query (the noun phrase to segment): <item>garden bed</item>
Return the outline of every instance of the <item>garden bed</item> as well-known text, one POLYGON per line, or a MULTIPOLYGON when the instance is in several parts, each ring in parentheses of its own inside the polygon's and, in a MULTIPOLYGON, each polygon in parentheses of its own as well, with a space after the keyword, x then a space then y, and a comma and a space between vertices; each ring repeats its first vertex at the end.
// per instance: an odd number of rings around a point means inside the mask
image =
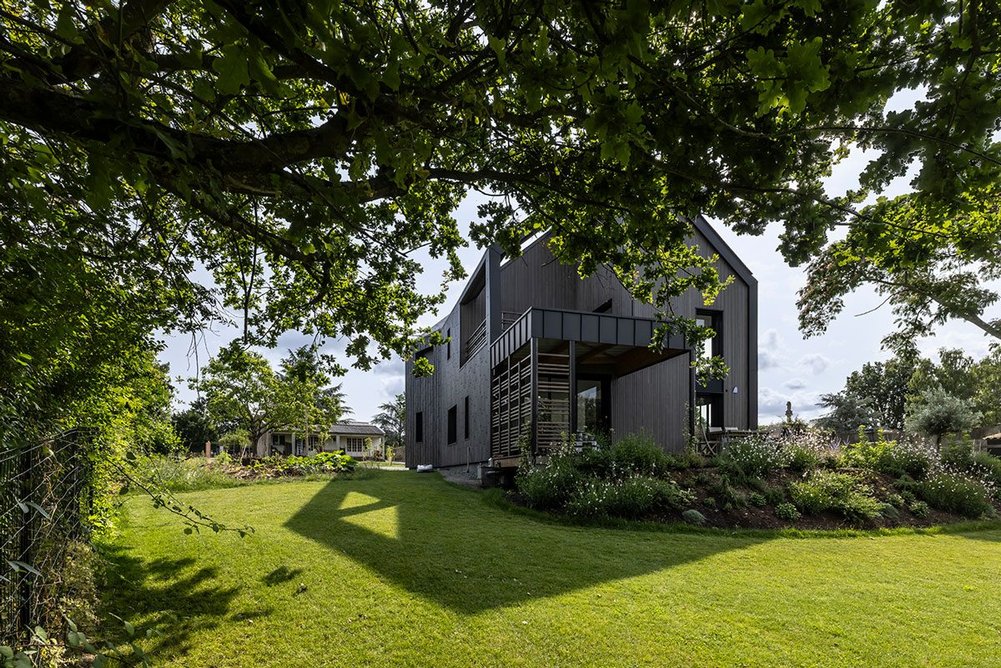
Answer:
POLYGON ((579 522, 622 519, 723 528, 771 529, 788 528, 823 530, 923 527, 997 517, 1001 502, 1001 460, 975 451, 962 439, 938 451, 917 442, 875 441, 834 448, 824 433, 808 430, 777 442, 753 438, 732 442, 725 453, 710 460, 694 455, 673 456, 664 453, 647 437, 629 435, 613 446, 588 449, 560 448, 543 462, 521 466, 511 498, 512 502, 579 522))
MULTIPOLYGON (((804 514, 792 521, 778 517, 776 513, 776 506, 767 502, 760 506, 752 503, 748 497, 755 493, 760 493, 758 484, 750 486, 735 486, 735 491, 745 497, 746 501, 728 508, 721 508, 714 495, 715 491, 709 485, 700 485, 697 480, 699 475, 720 476, 719 470, 714 466, 677 472, 676 477, 679 485, 689 489, 696 495, 692 507, 700 511, 706 519, 705 527, 724 528, 777 529, 792 527, 807 530, 834 530, 848 528, 928 527, 968 521, 966 517, 929 508, 923 516, 914 515, 905 505, 896 509, 899 514, 895 517, 880 516, 867 521, 851 520, 836 512, 824 511, 815 515, 804 514)), ((784 489, 791 483, 804 480, 804 473, 784 471, 773 472, 761 481, 770 487, 784 489)), ((884 499, 892 495, 893 476, 869 472, 868 476, 875 489, 874 498, 884 499)), ((676 522, 681 518, 673 513, 664 515, 658 519, 665 522, 676 522)), ((857 469, 844 469, 839 472, 858 475, 867 473, 857 469)))

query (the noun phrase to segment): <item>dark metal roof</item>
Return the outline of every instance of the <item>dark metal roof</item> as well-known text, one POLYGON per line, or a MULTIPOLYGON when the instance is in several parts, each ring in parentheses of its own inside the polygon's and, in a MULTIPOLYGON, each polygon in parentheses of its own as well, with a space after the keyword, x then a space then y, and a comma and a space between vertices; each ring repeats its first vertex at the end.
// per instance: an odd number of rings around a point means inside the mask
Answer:
POLYGON ((703 235, 718 254, 746 284, 750 285, 758 283, 749 268, 729 246, 707 220, 700 213, 692 221, 693 227, 703 235))
POLYGON ((370 423, 354 422, 336 423, 330 427, 330 434, 367 435, 384 435, 384 431, 376 425, 370 423))

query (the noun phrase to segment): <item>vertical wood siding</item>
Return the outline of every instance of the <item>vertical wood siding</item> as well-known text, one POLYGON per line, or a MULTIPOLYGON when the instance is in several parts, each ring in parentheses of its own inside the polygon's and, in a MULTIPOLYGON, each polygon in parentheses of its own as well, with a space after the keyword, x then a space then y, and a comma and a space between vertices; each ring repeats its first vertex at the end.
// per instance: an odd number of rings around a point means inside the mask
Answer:
MULTIPOLYGON (((461 330, 479 325, 468 317, 461 319, 461 307, 457 304, 438 326, 443 332, 451 328, 453 343, 451 360, 446 358, 444 345, 433 349, 431 359, 437 370, 431 378, 413 379, 411 362, 407 364, 407 465, 430 464, 437 466, 455 466, 484 461, 490 457, 490 341, 460 368, 460 343, 468 333, 461 330), (465 423, 464 406, 467 395, 470 407, 470 439, 465 439, 461 428, 456 444, 447 445, 446 418, 448 409, 456 405, 458 425, 465 423), (415 443, 415 412, 423 411, 424 442, 415 443)), ((604 269, 581 281, 575 268, 557 263, 543 241, 528 248, 521 257, 513 259, 500 267, 502 311, 521 313, 531 307, 591 311, 611 299, 609 314, 648 318, 656 315, 654 307, 636 302, 612 273, 604 269)), ((688 417, 685 410, 689 400, 689 355, 683 355, 612 381, 612 424, 615 435, 646 431, 667 450, 682 450, 688 417)), ((749 415, 749 406, 756 407, 750 395, 756 388, 756 350, 750 350, 748 327, 757 325, 748 310, 751 299, 750 288, 722 258, 717 264, 723 277, 734 276, 734 281, 713 304, 707 307, 694 289, 673 300, 676 313, 693 318, 698 308, 721 310, 723 323, 723 356, 731 370, 724 382, 724 420, 726 427, 747 428, 756 425, 756 415, 749 415)), ((697 244, 706 258, 715 252, 708 240, 695 230, 689 242, 697 244)))

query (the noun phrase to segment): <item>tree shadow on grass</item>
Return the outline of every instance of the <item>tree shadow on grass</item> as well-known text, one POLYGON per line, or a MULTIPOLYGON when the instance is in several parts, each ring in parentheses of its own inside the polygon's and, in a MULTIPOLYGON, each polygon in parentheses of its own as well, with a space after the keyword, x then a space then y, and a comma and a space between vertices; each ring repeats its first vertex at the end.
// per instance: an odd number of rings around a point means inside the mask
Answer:
MULTIPOLYGON (((168 559, 162 558, 147 562, 128 554, 129 548, 125 546, 106 546, 101 550, 108 562, 101 617, 106 620, 104 632, 105 637, 123 639, 111 614, 135 624, 139 638, 152 631, 150 644, 143 644, 147 652, 168 655, 183 655, 189 648, 189 639, 194 631, 217 626, 225 620, 232 601, 239 590, 235 587, 222 587, 215 583, 217 568, 198 567, 195 558, 168 559)), ((237 614, 234 619, 259 617, 271 611, 265 610, 237 614)))
POLYGON ((530 600, 558 595, 608 582, 661 571, 729 550, 748 548, 767 539, 760 536, 704 535, 575 527, 540 522, 484 504, 476 493, 448 485, 437 476, 392 473, 360 481, 333 480, 286 522, 287 528, 345 555, 400 587, 462 614, 473 614, 530 600))
POLYGON ((267 587, 273 587, 292 580, 304 572, 302 568, 289 569, 286 565, 282 565, 261 578, 261 580, 267 587))

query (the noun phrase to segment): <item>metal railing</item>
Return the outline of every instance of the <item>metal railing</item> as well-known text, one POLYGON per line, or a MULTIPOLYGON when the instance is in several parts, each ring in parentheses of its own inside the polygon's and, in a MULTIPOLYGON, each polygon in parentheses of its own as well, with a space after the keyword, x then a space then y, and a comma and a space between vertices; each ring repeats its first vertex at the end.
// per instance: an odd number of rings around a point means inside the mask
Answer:
POLYGON ((487 337, 486 326, 486 319, 484 319, 473 331, 467 339, 466 344, 465 358, 467 359, 471 357, 481 348, 485 345, 487 337))
MULTIPOLYGON (((466 340, 464 355, 464 359, 470 358, 484 346, 487 342, 486 321, 485 317, 477 326, 466 340)), ((502 332, 516 322, 523 315, 520 313, 504 311, 501 314, 501 326, 500 331, 502 332)))

